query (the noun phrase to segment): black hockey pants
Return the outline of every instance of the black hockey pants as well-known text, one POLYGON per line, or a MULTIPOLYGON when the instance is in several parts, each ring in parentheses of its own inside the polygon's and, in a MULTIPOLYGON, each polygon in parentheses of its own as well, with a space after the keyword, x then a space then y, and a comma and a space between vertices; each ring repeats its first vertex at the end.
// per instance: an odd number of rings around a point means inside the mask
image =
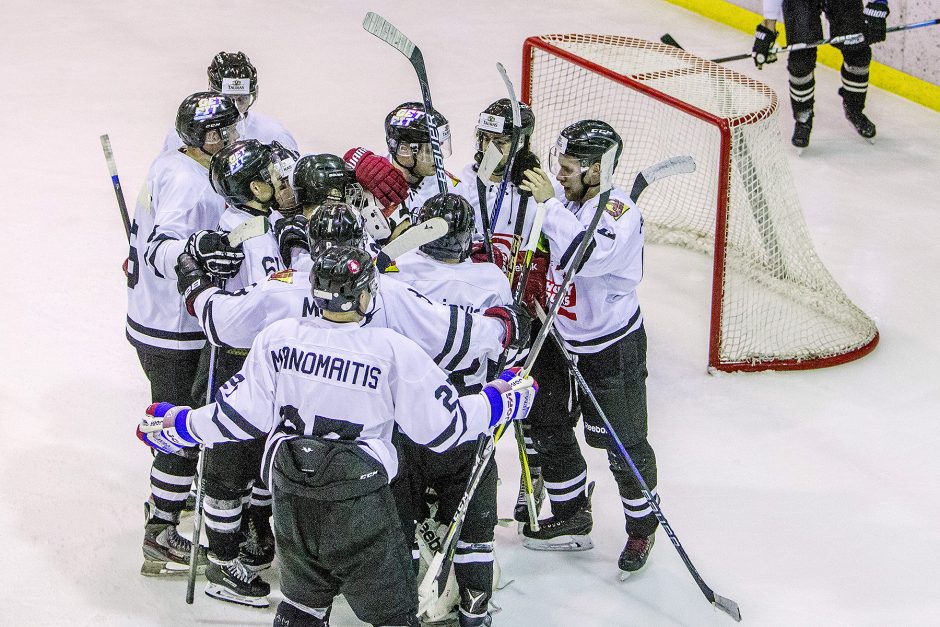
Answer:
POLYGON ((298 438, 281 444, 275 455, 273 482, 275 539, 281 566, 281 591, 290 602, 304 607, 323 610, 330 607, 336 595, 343 594, 358 619, 374 625, 417 625, 417 590, 409 552, 399 523, 384 467, 354 443, 314 438, 298 438))
MULTIPOLYGON (((177 405, 194 406, 191 390, 197 371, 200 351, 168 351, 150 352, 138 347, 137 352, 140 363, 150 383, 151 391, 151 402, 167 402, 177 405)), ((168 454, 157 452, 153 459, 151 474, 151 496, 155 510, 151 514, 151 518, 177 523, 185 504, 196 470, 198 453, 196 449, 184 449, 183 454, 168 454)))
MULTIPOLYGON (((783 0, 783 12, 788 44, 813 42, 824 38, 821 15, 824 10, 830 26, 829 36, 833 37, 864 32, 863 0, 783 0)), ((860 112, 864 108, 867 92, 869 68, 872 56, 871 46, 863 42, 849 45, 841 44, 835 45, 843 53, 843 64, 841 70, 842 86, 840 92, 848 109, 860 112)), ((789 53, 787 64, 790 77, 790 96, 795 118, 804 111, 812 111, 814 104, 815 83, 814 72, 817 56, 817 48, 810 48, 789 53)))
MULTIPOLYGON (((538 358, 533 373, 541 389, 529 418, 534 447, 540 455, 543 475, 554 516, 565 518, 585 503, 586 465, 573 429, 583 410, 585 441, 592 447, 606 449, 610 468, 618 486, 626 521, 626 531, 631 535, 648 536, 655 531, 657 523, 633 473, 589 400, 571 401, 576 394, 564 359, 554 341, 549 339, 538 358), (564 386, 555 393, 542 398, 542 390, 548 385, 564 386)), ((642 327, 600 352, 578 355, 578 367, 619 438, 647 484, 655 495, 657 477, 655 454, 647 439, 646 364, 646 329, 642 327)))

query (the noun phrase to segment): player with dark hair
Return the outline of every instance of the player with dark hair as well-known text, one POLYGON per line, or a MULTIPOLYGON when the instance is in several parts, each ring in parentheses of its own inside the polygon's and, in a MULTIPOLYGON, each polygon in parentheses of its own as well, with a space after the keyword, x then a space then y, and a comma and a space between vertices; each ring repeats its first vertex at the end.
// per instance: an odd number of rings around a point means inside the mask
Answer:
MULTIPOLYGON (((614 148, 618 160, 624 144, 612 126, 600 120, 582 120, 562 130, 551 153, 550 169, 564 190, 564 200, 556 198, 552 182, 542 169, 527 170, 522 188, 531 192, 536 201, 545 203, 546 213, 542 230, 551 248, 547 291, 553 298, 570 261, 597 211, 603 211, 591 242, 563 300, 555 325, 568 350, 577 356, 579 368, 654 496, 657 477, 655 454, 647 439, 646 364, 646 336, 636 291, 643 274, 643 222, 639 210, 624 191, 614 186, 606 205, 599 209, 602 155, 614 148)), ((550 395, 540 395, 532 414, 531 431, 534 447, 538 451, 553 515, 535 532, 526 524, 523 529, 523 545, 535 550, 585 550, 593 547, 589 534, 592 528, 591 501, 592 484, 587 482, 587 468, 573 431, 580 412, 564 359, 553 342, 546 342, 533 371, 550 395)), ((609 465, 619 489, 629 538, 617 564, 627 574, 643 567, 652 548, 657 522, 632 472, 591 404, 582 404, 586 444, 607 450, 609 465)))

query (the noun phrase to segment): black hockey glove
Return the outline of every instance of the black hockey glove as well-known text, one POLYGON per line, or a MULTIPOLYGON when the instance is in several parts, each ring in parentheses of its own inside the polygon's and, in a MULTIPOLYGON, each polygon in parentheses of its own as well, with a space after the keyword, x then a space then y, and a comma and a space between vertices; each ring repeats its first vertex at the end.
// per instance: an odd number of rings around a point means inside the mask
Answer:
POLYGON ((865 43, 872 44, 885 41, 887 28, 886 19, 890 12, 887 2, 883 0, 876 0, 867 3, 863 12, 865 23, 865 43))
POLYGON ((777 59, 777 54, 770 52, 776 40, 778 34, 776 30, 772 30, 759 23, 755 32, 755 40, 752 50, 754 63, 759 70, 766 63, 774 63, 777 59))
POLYGON ((184 251, 178 258, 175 268, 178 280, 178 291, 183 296, 187 310, 190 314, 195 316, 193 305, 198 294, 207 289, 214 286, 212 279, 203 269, 195 258, 184 251))
POLYGON ((223 231, 216 231, 200 230, 192 234, 186 244, 185 252, 192 256, 204 270, 218 278, 230 278, 236 275, 244 258, 241 246, 233 247, 228 243, 227 233, 223 231))
POLYGON ((281 218, 274 223, 274 234, 277 239, 281 258, 285 267, 291 267, 293 248, 300 248, 309 252, 310 248, 307 236, 307 220, 301 213, 290 218, 281 218))
POLYGON ((502 345, 504 349, 520 349, 527 343, 530 337, 531 325, 531 318, 524 310, 513 305, 490 307, 483 312, 484 316, 496 318, 505 325, 505 334, 502 345))

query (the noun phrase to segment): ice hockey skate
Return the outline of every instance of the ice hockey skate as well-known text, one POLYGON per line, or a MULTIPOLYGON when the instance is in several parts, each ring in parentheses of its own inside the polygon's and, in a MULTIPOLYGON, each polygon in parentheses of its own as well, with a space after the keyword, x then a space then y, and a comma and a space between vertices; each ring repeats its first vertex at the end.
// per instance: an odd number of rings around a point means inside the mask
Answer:
POLYGON ((655 540, 655 535, 651 535, 647 537, 639 536, 629 536, 626 545, 621 554, 618 561, 618 566, 620 570, 620 580, 623 581, 630 577, 630 575, 642 569, 645 565, 647 561, 655 540))
POLYGON ((843 102, 844 113, 846 118, 854 127, 860 136, 866 139, 869 143, 874 144, 874 138, 876 134, 876 125, 859 109, 852 108, 843 102))
MULTIPOLYGON (((161 576, 184 575, 188 573, 192 545, 189 540, 178 534, 175 524, 161 522, 146 523, 143 545, 144 562, 141 568, 141 574, 147 576, 161 576)), ((197 574, 201 574, 205 571, 207 562, 205 550, 201 546, 197 560, 197 574)))
POLYGON ((267 596, 270 592, 270 585, 264 581, 253 571, 247 568, 240 558, 227 561, 218 561, 212 560, 205 571, 207 582, 205 592, 208 596, 230 602, 255 607, 265 608, 269 606, 267 596))
POLYGON ((273 561, 275 554, 275 542, 269 520, 265 517, 253 515, 250 510, 242 518, 242 532, 245 538, 244 542, 240 545, 239 557, 243 564, 250 570, 257 572, 269 568, 273 561))
POLYGON ((797 114, 795 121, 794 131, 790 142, 798 149, 798 154, 801 154, 804 149, 808 147, 813 123, 813 111, 807 111, 797 114))
POLYGON ((541 528, 537 531, 533 531, 527 523, 522 526, 522 543, 526 548, 543 551, 582 551, 592 549, 593 543, 589 535, 593 527, 593 521, 591 509, 591 497, 594 487, 594 482, 590 482, 587 488, 586 503, 572 514, 564 518, 557 518, 553 516, 539 523, 541 528))

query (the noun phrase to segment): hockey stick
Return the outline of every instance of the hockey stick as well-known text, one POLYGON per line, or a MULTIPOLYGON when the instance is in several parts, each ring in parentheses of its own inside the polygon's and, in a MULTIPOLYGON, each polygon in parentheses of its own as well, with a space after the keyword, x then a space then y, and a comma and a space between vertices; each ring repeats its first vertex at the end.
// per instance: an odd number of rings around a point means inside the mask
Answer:
MULTIPOLYGON (((187 580, 186 603, 191 605, 194 601, 194 595, 198 556, 200 545, 203 514, 203 506, 205 483, 205 447, 200 447, 197 469, 198 478, 193 522, 194 526, 192 537, 189 568, 187 580)), ((264 234, 271 228, 266 216, 256 216, 246 220, 231 230, 226 237, 230 246, 235 247, 247 240, 264 234)), ((215 366, 218 347, 210 344, 210 354, 208 372, 206 403, 210 404, 214 402, 215 389, 215 366)), ((225 279, 220 279, 220 286, 224 291, 225 285, 225 279)))
MULTIPOLYGON (((419 608, 427 608, 430 601, 438 596, 445 584, 456 547, 456 539, 459 535, 468 504, 505 428, 505 424, 491 437, 485 438, 478 448, 466 490, 450 524, 441 552, 432 561, 419 587, 419 608)), ((691 172, 695 169, 694 160, 689 156, 681 156, 668 159, 647 168, 637 174, 632 187, 631 200, 636 202, 649 185, 672 175, 691 172)), ((571 264, 563 282, 563 288, 569 283, 574 269, 579 267, 587 246, 584 241, 592 239, 610 194, 615 148, 611 148, 603 157, 601 163, 601 189, 607 190, 602 193, 590 229, 586 230, 576 257, 571 264)), ((531 264, 531 257, 537 247, 545 210, 544 204, 539 203, 527 246, 526 264, 521 282, 527 278, 526 270, 531 264)), ((525 375, 529 373, 547 334, 548 324, 543 324, 537 338, 542 337, 537 348, 534 342, 523 371, 525 375)), ((566 289, 562 289, 555 296, 552 302, 552 310, 556 311, 566 289)))
POLYGON ((476 182, 482 227, 484 232, 484 247, 489 262, 493 263, 495 259, 493 254, 492 245, 493 234, 489 216, 489 210, 486 199, 486 189, 495 170, 502 157, 502 152, 490 141, 482 158, 478 169, 476 182))
POLYGON ((514 88, 503 65, 497 62, 496 66, 507 89, 513 113, 513 126, 509 152, 503 176, 493 210, 491 222, 496 225, 508 183, 511 177, 513 163, 515 159, 521 133, 521 109, 518 101, 515 96, 514 88))
MULTIPOLYGON (((659 523, 676 549, 689 572, 708 601, 716 608, 726 613, 736 621, 741 622, 740 609, 735 601, 716 594, 705 582, 695 567, 661 509, 657 500, 652 494, 648 486, 608 419, 585 379, 577 367, 576 362, 564 345, 556 329, 552 329, 552 336, 565 359, 569 370, 575 378, 580 388, 591 402, 619 451, 629 466, 640 487, 642 493, 659 523)), ((544 320, 545 314, 541 307, 536 303, 538 317, 544 320)))
POLYGON ((420 49, 408 38, 395 27, 381 16, 373 12, 367 12, 362 24, 364 29, 399 51, 409 60, 415 71, 420 85, 429 131, 437 181, 440 193, 447 193, 447 188, 443 160, 438 129, 434 122, 430 89, 424 60, 420 49))
POLYGON ((393 260, 405 253, 437 239, 446 234, 448 230, 448 225, 445 219, 440 217, 435 217, 409 228, 381 249, 380 253, 387 255, 389 259, 393 260))
POLYGON ((121 215, 127 239, 130 240, 130 220, 121 184, 118 175, 115 161, 108 133, 100 136, 100 140, 111 178, 115 194, 121 215))
MULTIPOLYGON (((456 542, 463 524, 467 507, 495 449, 495 443, 500 439, 508 423, 504 423, 492 436, 481 435, 476 455, 466 489, 452 520, 441 552, 432 561, 419 587, 419 614, 426 609, 430 600, 438 597, 448 575, 456 548, 456 542)), ((579 267, 589 245, 593 241, 596 228, 605 209, 612 187, 612 176, 616 151, 616 145, 605 152, 601 160, 600 197, 589 227, 585 230, 562 281, 560 288, 552 300, 551 313, 537 335, 524 366, 520 373, 520 377, 527 377, 553 323, 555 317, 575 272, 579 267)))
MULTIPOLYGON (((814 42, 798 43, 779 48, 772 48, 769 53, 773 54, 788 53, 794 51, 818 47, 827 44, 831 45, 844 43, 851 44, 864 42, 864 32, 821 39, 814 42)), ((894 26, 886 28, 886 33, 910 30, 940 24, 940 17, 929 20, 907 24, 894 26)), ((711 59, 711 61, 718 64, 745 59, 753 58, 754 53, 750 52, 719 58, 711 59)), ((668 33, 661 37, 662 43, 683 49, 668 33)))

